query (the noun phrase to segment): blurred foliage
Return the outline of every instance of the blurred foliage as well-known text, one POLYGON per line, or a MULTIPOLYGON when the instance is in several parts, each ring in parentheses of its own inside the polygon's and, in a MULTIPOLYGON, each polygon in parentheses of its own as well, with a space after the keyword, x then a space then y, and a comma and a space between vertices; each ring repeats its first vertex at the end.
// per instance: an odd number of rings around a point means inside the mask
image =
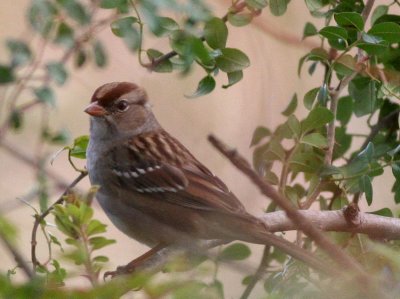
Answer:
MULTIPOLYGON (((304 25, 303 39, 313 39, 319 46, 309 51, 299 62, 298 73, 300 77, 306 67, 309 75, 313 75, 318 67, 324 74, 320 84, 301 97, 294 93, 282 115, 286 120, 275 128, 257 127, 251 140, 254 168, 300 209, 318 205, 321 210, 340 209, 351 202, 357 204, 364 199, 368 206, 380 200, 378 190, 374 189, 374 179, 383 174, 385 168, 391 168, 393 176, 393 206, 400 202, 399 92, 400 88, 400 16, 395 14, 399 1, 382 1, 368 14, 370 1, 350 0, 305 0, 311 19, 304 25), (351 132, 350 121, 363 117, 366 134, 351 132), (295 114, 302 104, 309 113, 300 120, 295 114), (362 146, 354 151, 351 146, 355 139, 362 139, 362 146), (311 22, 315 19, 322 19, 325 25, 320 28, 311 22)), ((225 89, 237 83, 244 77, 244 70, 254 64, 242 50, 229 45, 230 27, 246 27, 267 8, 273 16, 283 16, 290 5, 290 0, 233 0, 223 16, 216 16, 205 1, 197 0, 178 1, 174 0, 31 0, 26 15, 33 39, 9 38, 3 43, 9 54, 0 63, 0 84, 7 89, 1 99, 8 107, 0 127, 0 141, 7 134, 21 131, 27 126, 25 114, 38 105, 45 116, 57 106, 57 88, 63 88, 73 73, 91 63, 100 68, 107 67, 109 47, 96 36, 99 31, 106 28, 125 43, 126 47, 137 55, 141 65, 155 72, 165 73, 178 72, 186 75, 195 66, 205 71, 196 89, 188 98, 198 97, 212 92, 217 86, 215 78, 221 74, 226 77, 225 89), (144 39, 148 36, 169 40, 168 46, 162 49, 144 48, 144 39), (49 47, 59 50, 60 56, 45 61, 44 54, 49 47), (22 94, 31 96, 31 101, 21 101, 22 94)), ((105 237, 106 226, 94 218, 91 202, 96 190, 92 189, 85 196, 69 193, 62 204, 51 206, 57 230, 66 240, 60 240, 50 232, 51 225, 44 220, 39 224, 49 247, 48 260, 35 266, 36 276, 31 281, 16 283, 14 277, 18 267, 0 274, 0 298, 118 298, 133 288, 151 298, 224 298, 224 284, 220 281, 218 269, 221 263, 243 263, 251 254, 249 247, 241 243, 232 244, 220 250, 213 258, 203 259, 197 268, 166 264, 167 274, 138 273, 100 284, 98 277, 108 258, 96 251, 115 242, 105 237), (68 280, 82 273, 92 284, 92 288, 80 289, 67 288, 68 280), (189 268, 184 276, 172 269, 189 268), (74 263, 73 271, 64 265, 68 260, 74 263)), ((265 292, 265 298, 326 298, 326 292, 342 298, 352 298, 359 295, 360 286, 342 287, 340 280, 324 277, 276 249, 266 251, 262 273, 243 273, 243 285, 250 293, 254 284, 261 279, 265 292)), ((329 236, 368 270, 385 292, 394 296, 399 294, 400 264, 397 241, 372 241, 365 236, 336 232, 329 236)), ((74 164, 72 158, 85 159, 88 136, 77 137, 71 146, 66 145, 70 138, 67 129, 52 127, 48 117, 43 117, 39 139, 47 146, 62 144, 75 171, 85 172, 74 164)), ((48 158, 44 153, 39 157, 36 188, 33 197, 38 198, 41 212, 48 210, 49 185, 44 165, 48 158)), ((15 245, 17 230, 4 217, 0 217, 0 237, 15 245)), ((324 255, 310 240, 299 233, 297 243, 319 255, 324 255)), ((372 213, 389 217, 398 216, 389 206, 372 213)), ((265 211, 276 211, 276 205, 270 204, 265 211)), ((36 217, 41 214, 35 210, 36 217)))

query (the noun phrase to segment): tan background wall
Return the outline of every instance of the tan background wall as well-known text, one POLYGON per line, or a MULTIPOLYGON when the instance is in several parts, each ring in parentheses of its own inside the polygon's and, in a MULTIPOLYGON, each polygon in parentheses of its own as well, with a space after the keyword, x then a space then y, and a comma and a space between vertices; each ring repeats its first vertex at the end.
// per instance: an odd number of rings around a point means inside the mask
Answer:
MULTIPOLYGON (((230 144, 235 146, 250 160, 252 151, 249 147, 252 133, 258 124, 273 128, 283 120, 281 114, 294 92, 298 93, 300 101, 306 91, 319 85, 319 72, 311 79, 304 70, 301 79, 297 75, 298 59, 306 53, 307 47, 301 44, 290 44, 272 37, 256 26, 242 28, 231 28, 228 45, 239 48, 248 54, 252 62, 252 66, 245 70, 243 82, 227 90, 219 88, 210 95, 191 100, 185 99, 183 95, 192 93, 203 74, 198 68, 187 77, 150 73, 139 66, 137 62, 137 57, 130 54, 119 39, 115 38, 107 28, 101 34, 101 38, 106 44, 109 56, 109 65, 104 71, 90 67, 71 71, 71 77, 65 86, 57 89, 59 104, 51 118, 55 128, 66 126, 74 137, 88 133, 88 117, 83 111, 94 89, 103 83, 122 80, 133 81, 142 85, 146 88, 154 106, 154 110, 160 121, 168 131, 177 137, 202 161, 224 180, 252 213, 260 214, 269 201, 261 197, 257 190, 207 143, 206 137, 211 131, 230 144)), ((0 205, 12 201, 29 191, 35 180, 34 172, 19 161, 12 158, 0 149, 0 205)), ((292 1, 285 16, 278 18, 272 16, 266 11, 256 21, 273 33, 283 31, 296 38, 301 38, 304 23, 310 17, 302 1, 292 1)), ((1 0, 0 5, 0 38, 27 36, 24 16, 28 0, 1 0)), ((95 215, 110 224, 108 236, 117 239, 118 243, 105 249, 105 254, 111 258, 110 269, 127 261, 145 251, 145 247, 128 238, 114 228, 98 207, 95 215)), ((5 214, 19 229, 19 244, 24 254, 29 258, 30 244, 30 234, 33 221, 31 209, 26 205, 5 214)), ((21 149, 31 154, 37 145, 37 130, 40 124, 40 110, 32 110, 25 122, 31 125, 18 135, 8 135, 7 139, 21 149)), ((226 289, 227 298, 235 297, 236 292, 240 289, 240 280, 244 275, 228 268, 223 270, 225 283, 234 286, 226 289)), ((65 154, 61 154, 50 168, 56 171, 69 182, 76 176, 67 163, 65 154)), ((8 254, 4 254, 0 246, 1 272, 15 265, 8 254)), ((387 183, 376 191, 375 197, 393 202, 387 183)), ((145 39, 145 47, 164 49, 165 41, 145 39)), ((231 1, 218 1, 214 5, 219 15, 223 14, 226 3, 231 1)), ((254 246, 254 251, 258 253, 252 256, 250 267, 256 266, 261 246, 254 246)), ((352 128, 354 132, 358 132, 365 119, 354 121, 352 128)), ((0 50, 0 61, 5 61, 6 50, 3 46, 0 50)), ((226 82, 226 78, 220 75, 217 81, 218 87, 226 82)), ((389 175, 374 182, 378 184, 391 179, 389 175)), ((56 51, 50 51, 47 57, 60 57, 56 51)), ((367 209, 372 210, 385 206, 383 202, 367 209)), ((83 190, 90 185, 86 181, 79 186, 83 190)), ((45 247, 41 246, 42 258, 46 257, 45 247)), ((26 94, 21 100, 31 100, 26 94)), ((55 146, 51 152, 59 150, 55 146)))

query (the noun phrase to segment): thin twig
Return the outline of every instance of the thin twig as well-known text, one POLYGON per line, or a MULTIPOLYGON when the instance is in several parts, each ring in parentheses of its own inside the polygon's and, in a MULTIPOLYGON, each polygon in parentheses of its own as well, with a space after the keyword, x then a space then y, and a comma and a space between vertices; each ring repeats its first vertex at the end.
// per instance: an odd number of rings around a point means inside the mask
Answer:
POLYGON ((241 299, 247 299, 256 285, 257 283, 262 277, 269 263, 269 256, 270 246, 265 246, 261 260, 261 261, 255 273, 248 284, 240 298, 241 299))
POLYGON ((64 201, 64 196, 77 184, 85 177, 87 176, 87 172, 81 172, 80 174, 66 189, 56 202, 51 205, 48 209, 41 214, 40 215, 36 215, 35 220, 32 231, 31 238, 31 258, 33 265, 33 269, 35 273, 36 271, 36 267, 40 264, 36 256, 36 247, 37 243, 36 239, 38 226, 39 226, 44 219, 53 209, 55 205, 60 204, 64 201))
POLYGON ((0 238, 2 241, 4 246, 14 257, 18 265, 29 279, 32 279, 34 275, 32 271, 25 260, 22 255, 19 251, 10 241, 0 230, 0 238))

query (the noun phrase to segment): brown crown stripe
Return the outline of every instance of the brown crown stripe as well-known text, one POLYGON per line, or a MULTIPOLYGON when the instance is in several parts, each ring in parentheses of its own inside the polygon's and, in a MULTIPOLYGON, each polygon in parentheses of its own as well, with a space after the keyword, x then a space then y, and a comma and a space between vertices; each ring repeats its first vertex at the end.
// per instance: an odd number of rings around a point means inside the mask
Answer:
POLYGON ((128 82, 114 82, 103 85, 97 89, 96 90, 93 95, 91 101, 92 102, 98 101, 102 106, 107 106, 111 103, 116 99, 123 95, 139 88, 136 84, 128 82))

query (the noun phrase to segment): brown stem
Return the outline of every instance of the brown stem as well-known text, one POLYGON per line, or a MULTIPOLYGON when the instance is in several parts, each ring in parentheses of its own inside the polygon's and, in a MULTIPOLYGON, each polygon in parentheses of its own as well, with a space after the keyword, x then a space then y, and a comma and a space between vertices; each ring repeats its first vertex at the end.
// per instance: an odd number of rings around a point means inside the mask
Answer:
POLYGON ((36 272, 36 267, 41 264, 40 263, 37 258, 36 255, 37 237, 36 239, 37 234, 37 230, 39 226, 46 216, 51 212, 55 205, 60 204, 64 201, 64 196, 85 177, 87 176, 87 172, 81 172, 80 174, 66 189, 56 202, 51 205, 48 209, 41 214, 40 215, 36 215, 34 224, 32 229, 31 238, 31 258, 33 265, 33 271, 36 272))
POLYGON ((0 238, 3 243, 4 246, 13 256, 18 265, 29 279, 32 279, 34 275, 32 271, 26 262, 22 255, 18 250, 6 236, 0 231, 0 238))

